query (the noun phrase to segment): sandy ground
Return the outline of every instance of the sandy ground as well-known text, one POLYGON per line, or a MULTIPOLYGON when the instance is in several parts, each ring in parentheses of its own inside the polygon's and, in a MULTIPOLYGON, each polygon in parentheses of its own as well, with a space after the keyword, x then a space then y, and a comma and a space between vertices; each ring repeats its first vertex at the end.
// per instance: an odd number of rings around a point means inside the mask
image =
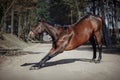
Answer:
POLYGON ((92 50, 89 48, 85 46, 82 46, 74 50, 70 51, 66 51, 63 53, 53 58, 45 64, 47 65, 47 66, 41 69, 35 70, 29 70, 30 67, 38 62, 46 55, 49 50, 51 46, 50 44, 41 44, 39 43, 35 45, 30 47, 25 48, 24 51, 25 55, 13 56, 8 56, 5 61, 1 64, 0 65, 0 80, 120 80, 120 56, 119 54, 115 54, 103 53, 103 58, 101 63, 99 64, 91 63, 89 62, 92 57, 92 50))

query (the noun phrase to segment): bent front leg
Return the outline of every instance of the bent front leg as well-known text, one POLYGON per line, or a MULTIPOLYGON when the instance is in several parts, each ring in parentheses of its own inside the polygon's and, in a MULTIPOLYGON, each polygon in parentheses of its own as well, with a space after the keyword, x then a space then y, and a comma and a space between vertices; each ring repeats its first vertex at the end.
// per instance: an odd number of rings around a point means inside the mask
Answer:
POLYGON ((46 62, 52 58, 60 53, 62 53, 64 50, 70 39, 71 35, 72 34, 68 35, 65 35, 58 39, 59 40, 55 42, 56 47, 53 47, 50 51, 39 63, 39 68, 44 66, 46 62))
POLYGON ((48 54, 39 62, 38 68, 44 67, 46 62, 52 58, 58 55, 58 54, 63 52, 64 51, 64 47, 60 47, 62 46, 58 47, 57 49, 52 48, 48 54))
POLYGON ((48 54, 39 62, 39 66, 37 67, 43 67, 44 66, 46 61, 50 60, 52 57, 48 54))
POLYGON ((58 53, 52 54, 48 53, 39 63, 39 67, 38 65, 39 68, 44 67, 46 62, 57 55, 58 55, 58 53))
POLYGON ((52 53, 55 52, 55 49, 52 48, 48 54, 42 59, 41 60, 40 62, 34 65, 30 68, 30 70, 37 69, 39 69, 45 66, 45 63, 53 57, 57 55, 57 53, 51 54, 52 51, 52 53))

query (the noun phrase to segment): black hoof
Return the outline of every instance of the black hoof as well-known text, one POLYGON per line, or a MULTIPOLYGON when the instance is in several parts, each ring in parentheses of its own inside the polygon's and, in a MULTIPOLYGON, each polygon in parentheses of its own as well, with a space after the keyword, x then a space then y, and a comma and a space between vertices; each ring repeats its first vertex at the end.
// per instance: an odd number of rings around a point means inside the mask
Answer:
POLYGON ((44 67, 46 65, 44 64, 35 64, 37 65, 33 65, 33 66, 28 69, 30 70, 37 70, 44 67))

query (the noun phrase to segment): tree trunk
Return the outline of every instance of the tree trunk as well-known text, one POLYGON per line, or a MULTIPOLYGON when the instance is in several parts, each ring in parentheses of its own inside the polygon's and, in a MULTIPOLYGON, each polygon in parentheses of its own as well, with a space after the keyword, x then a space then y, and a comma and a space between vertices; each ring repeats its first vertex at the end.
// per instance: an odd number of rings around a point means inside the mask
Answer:
POLYGON ((11 14, 11 34, 13 34, 14 30, 14 9, 12 7, 11 14))
POLYGON ((21 14, 19 15, 18 26, 18 36, 20 39, 21 31, 21 14))
POLYGON ((74 0, 75 2, 78 14, 78 20, 79 20, 81 16, 80 15, 79 6, 78 5, 78 1, 76 0, 74 0))
POLYGON ((116 5, 116 0, 113 0, 114 2, 113 1, 114 5, 114 13, 115 25, 114 23, 116 36, 117 40, 119 38, 119 34, 118 21, 118 16, 116 15, 120 14, 118 12, 119 9, 116 5))
POLYGON ((92 7, 93 11, 93 14, 96 15, 95 10, 96 12, 95 4, 95 0, 92 0, 93 4, 93 9, 92 7))
POLYGON ((73 24, 73 11, 71 9, 71 24, 73 24))
POLYGON ((4 15, 3 19, 4 17, 3 21, 3 25, 4 23, 3 28, 3 33, 5 30, 5 33, 7 29, 6 25, 7 27, 6 22, 6 15, 4 15))
POLYGON ((105 11, 106 9, 104 5, 105 5, 104 1, 102 2, 101 3, 101 13, 103 21, 103 29, 102 27, 103 31, 103 37, 105 41, 107 48, 111 48, 112 46, 111 40, 109 32, 108 25, 106 23, 105 19, 107 18, 105 13, 107 13, 105 11))

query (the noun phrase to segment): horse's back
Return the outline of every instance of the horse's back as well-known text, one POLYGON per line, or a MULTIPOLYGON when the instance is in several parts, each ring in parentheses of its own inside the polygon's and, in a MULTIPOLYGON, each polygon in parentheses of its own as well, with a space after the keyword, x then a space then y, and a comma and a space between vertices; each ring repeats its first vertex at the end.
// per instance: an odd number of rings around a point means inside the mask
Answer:
POLYGON ((73 26, 72 27, 71 33, 72 31, 73 33, 73 35, 69 43, 66 48, 66 50, 70 50, 75 48, 83 44, 89 40, 90 38, 94 33, 95 32, 100 32, 102 25, 102 21, 100 17, 92 15, 88 15, 88 16, 83 17, 78 23, 73 26))
POLYGON ((102 19, 98 16, 91 16, 90 20, 93 28, 95 30, 93 31, 97 31, 101 30, 102 26, 102 19))
POLYGON ((76 24, 75 26, 77 27, 77 30, 82 30, 82 32, 84 28, 88 29, 89 30, 97 31, 101 29, 102 27, 102 21, 101 17, 100 17, 96 15, 88 15, 84 17, 77 23, 76 24))

